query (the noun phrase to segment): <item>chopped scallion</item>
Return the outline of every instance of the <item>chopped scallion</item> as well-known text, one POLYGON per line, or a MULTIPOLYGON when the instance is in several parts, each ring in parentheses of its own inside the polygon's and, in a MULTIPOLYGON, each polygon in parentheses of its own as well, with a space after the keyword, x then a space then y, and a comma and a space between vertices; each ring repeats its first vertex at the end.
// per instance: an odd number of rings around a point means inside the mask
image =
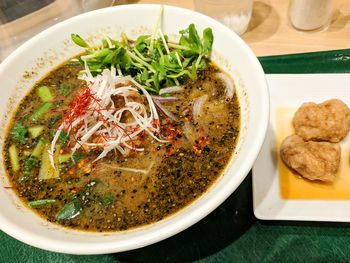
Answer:
POLYGON ((42 86, 38 88, 38 94, 42 101, 43 102, 50 102, 54 100, 52 99, 54 99, 52 94, 49 88, 50 87, 44 86, 42 86))
POLYGON ((31 201, 26 204, 30 207, 36 207, 45 205, 49 204, 53 204, 57 202, 57 200, 51 199, 40 199, 42 200, 31 201))
POLYGON ((14 172, 18 171, 20 168, 19 163, 18 152, 16 147, 13 143, 9 148, 9 155, 10 159, 11 167, 14 172))
POLYGON ((51 108, 52 108, 53 104, 50 102, 44 102, 31 116, 31 120, 34 121, 36 121, 42 118, 45 113, 51 108))

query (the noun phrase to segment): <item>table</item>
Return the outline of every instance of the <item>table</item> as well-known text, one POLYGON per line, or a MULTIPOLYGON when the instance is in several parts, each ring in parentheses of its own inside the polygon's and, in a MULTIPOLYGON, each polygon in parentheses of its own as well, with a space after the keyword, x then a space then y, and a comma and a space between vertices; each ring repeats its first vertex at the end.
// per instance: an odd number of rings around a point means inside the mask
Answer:
MULTIPOLYGON (((0 232, 0 262, 97 262, 101 263, 118 262, 348 262, 350 253, 350 224, 301 222, 266 222, 257 220, 253 215, 252 200, 251 174, 250 173, 237 190, 220 206, 208 216, 190 228, 168 239, 153 245, 132 251, 107 255, 78 256, 48 252, 24 244, 0 232)), ((342 72, 349 72, 350 64, 346 58, 350 55, 348 50, 333 52, 267 57, 260 56, 285 54, 336 49, 346 49, 350 27, 347 22, 350 17, 350 4, 343 0, 339 0, 339 7, 334 20, 328 31, 314 34, 305 34, 295 31, 286 24, 287 1, 275 0, 255 1, 253 18, 247 31, 242 37, 259 57, 265 72, 270 73, 342 72), (319 68, 319 64, 327 65, 319 68)), ((155 1, 141 0, 129 0, 128 3, 159 3, 170 4, 192 9, 193 5, 192 1, 180 0, 155 1)))
MULTIPOLYGON (((336 6, 331 24, 327 31, 316 33, 304 33, 297 31, 290 26, 287 19, 289 0, 255 0, 251 20, 247 31, 242 36, 257 56, 263 56, 287 54, 338 49, 345 49, 349 47, 350 23, 350 2, 347 0, 336 0, 336 6)), ((136 0, 128 2, 137 3, 160 3, 172 5, 193 9, 194 7, 193 1, 189 0, 136 0)))

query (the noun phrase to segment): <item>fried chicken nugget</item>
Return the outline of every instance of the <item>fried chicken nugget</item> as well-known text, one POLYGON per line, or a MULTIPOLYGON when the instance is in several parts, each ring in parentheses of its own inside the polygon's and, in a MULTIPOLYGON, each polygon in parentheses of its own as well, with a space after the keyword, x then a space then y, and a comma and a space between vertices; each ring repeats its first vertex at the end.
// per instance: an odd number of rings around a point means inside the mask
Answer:
POLYGON ((310 141, 306 142, 298 135, 291 135, 284 139, 280 148, 280 155, 285 164, 297 172, 302 176, 310 180, 319 180, 327 182, 331 182, 334 180, 339 167, 341 151, 339 143, 319 142, 310 141))
POLYGON ((296 134, 302 137, 306 141, 312 140, 323 141, 338 142, 347 135, 350 127, 350 110, 345 103, 338 99, 331 99, 319 104, 314 103, 312 102, 304 103, 296 112, 293 119, 293 123, 295 128, 296 134))

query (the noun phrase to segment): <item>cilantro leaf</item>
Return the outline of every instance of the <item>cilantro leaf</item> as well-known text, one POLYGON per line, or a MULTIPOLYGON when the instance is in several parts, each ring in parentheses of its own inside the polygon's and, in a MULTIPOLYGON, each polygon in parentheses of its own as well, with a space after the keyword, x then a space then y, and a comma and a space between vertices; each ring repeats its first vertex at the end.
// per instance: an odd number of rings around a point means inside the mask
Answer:
POLYGON ((62 129, 58 137, 59 143, 60 141, 63 145, 69 137, 70 133, 67 133, 63 130, 62 129))
MULTIPOLYGON (((89 69, 93 76, 100 74, 105 69, 115 68, 118 75, 130 75, 133 77, 149 91, 153 93, 159 93, 159 90, 165 86, 178 85, 187 78, 196 79, 197 71, 206 67, 206 56, 209 56, 212 48, 213 40, 212 29, 206 28, 202 33, 202 40, 194 24, 190 24, 186 29, 179 31, 180 35, 180 39, 178 43, 169 42, 168 36, 163 34, 158 25, 161 18, 162 8, 158 15, 156 26, 152 35, 141 35, 134 41, 130 41, 127 37, 125 33, 121 33, 122 42, 116 41, 104 35, 102 39, 102 48, 91 47, 82 39, 78 35, 72 34, 72 38, 75 43, 80 46, 86 47, 86 54, 84 58, 89 69)), ((84 66, 84 62, 80 56, 77 60, 84 66)), ((83 71, 78 74, 85 74, 83 71)))
POLYGON ((213 36, 212 29, 210 28, 206 28, 203 32, 203 54, 208 55, 210 52, 212 47, 213 41, 213 36))
POLYGON ((28 132, 27 127, 20 123, 16 123, 10 132, 10 136, 13 141, 18 142, 22 144, 24 144, 26 141, 28 137, 28 132))

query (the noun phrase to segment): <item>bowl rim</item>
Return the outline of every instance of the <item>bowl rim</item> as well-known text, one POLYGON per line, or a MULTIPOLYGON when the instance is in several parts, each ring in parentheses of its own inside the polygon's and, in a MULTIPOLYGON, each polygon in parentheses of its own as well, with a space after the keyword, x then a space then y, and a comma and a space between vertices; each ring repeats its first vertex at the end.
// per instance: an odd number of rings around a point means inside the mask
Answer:
MULTIPOLYGON (((265 137, 268 124, 269 112, 269 97, 267 85, 264 72, 260 63, 252 51, 244 41, 237 35, 221 23, 211 18, 197 12, 187 9, 168 5, 164 5, 164 9, 180 12, 186 15, 192 15, 204 17, 212 24, 222 29, 231 37, 235 38, 235 40, 247 53, 252 64, 257 71, 258 81, 265 90, 264 95, 261 99, 263 103, 266 114, 262 114, 260 121, 262 131, 254 138, 256 146, 252 149, 252 153, 247 157, 241 168, 240 176, 236 175, 236 179, 230 181, 230 184, 225 185, 224 190, 214 198, 209 200, 205 207, 197 208, 196 212, 183 217, 179 220, 177 224, 165 224, 159 233, 154 234, 146 234, 123 244, 116 244, 112 242, 108 246, 104 242, 103 246, 72 247, 69 241, 65 242, 54 242, 50 239, 39 237, 30 232, 19 227, 3 218, 0 212, 0 226, 3 231, 13 237, 27 244, 43 249, 56 252, 75 254, 99 254, 125 251, 138 248, 152 244, 165 239, 182 231, 196 223, 206 216, 221 204, 241 183, 249 172, 260 150, 265 137)), ((95 14, 103 13, 107 10, 113 9, 121 11, 125 11, 142 8, 152 8, 157 9, 161 6, 157 4, 132 4, 128 5, 115 6, 97 10, 77 15, 52 26, 36 35, 24 43, 7 57, 0 65, 0 72, 6 68, 7 64, 16 59, 18 53, 22 52, 34 41, 38 38, 44 37, 51 32, 72 23, 76 23, 84 17, 91 16, 95 14)))

